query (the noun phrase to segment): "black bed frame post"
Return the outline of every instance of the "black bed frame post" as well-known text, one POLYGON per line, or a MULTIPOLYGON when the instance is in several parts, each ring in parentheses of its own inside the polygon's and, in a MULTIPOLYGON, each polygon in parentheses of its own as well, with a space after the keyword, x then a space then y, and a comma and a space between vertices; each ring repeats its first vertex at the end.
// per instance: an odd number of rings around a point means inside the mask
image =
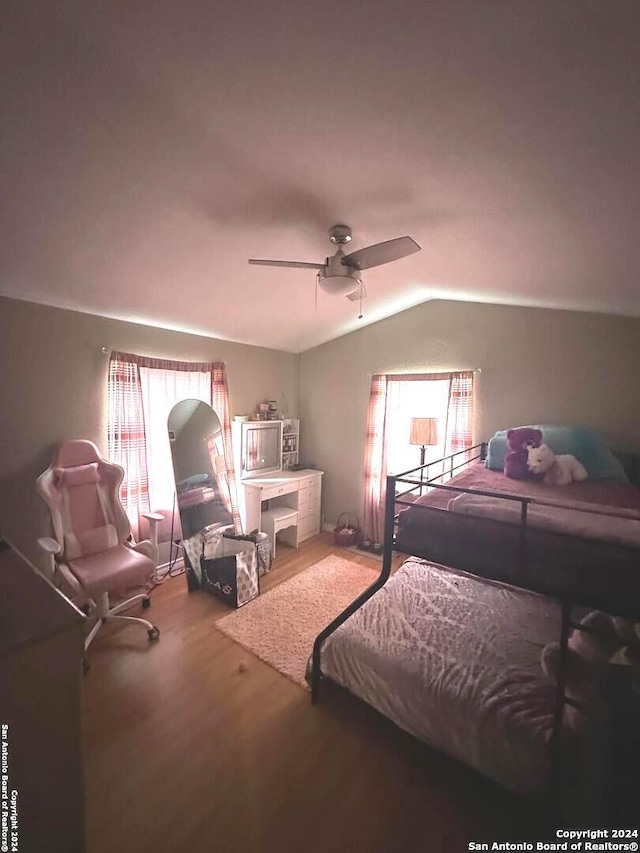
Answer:
POLYGON ((316 704, 318 700, 321 677, 322 676, 320 662, 320 656, 322 644, 319 635, 315 640, 312 652, 311 688, 311 700, 312 704, 316 704))
POLYGON ((570 597, 564 593, 560 599, 561 609, 561 624, 559 658, 556 688, 554 718, 550 746, 550 766, 548 790, 548 797, 551 808, 554 812, 557 806, 556 799, 556 794, 559 789, 558 778, 561 760, 561 736, 563 724, 563 714, 564 710, 567 666, 567 658, 572 606, 570 597))
POLYGON ((527 517, 528 501, 522 498, 521 507, 521 521, 519 537, 518 573, 520 578, 524 577, 526 566, 527 553, 526 552, 527 530, 527 517))
POLYGON ((382 577, 384 583, 389 578, 390 574, 393 551, 393 547, 395 502, 395 494, 396 484, 395 477, 391 476, 387 476, 386 485, 383 548, 383 556, 382 577))
POLYGON ((322 679, 321 664, 321 649, 326 639, 357 610, 378 590, 382 587, 390 575, 393 549, 393 543, 396 477, 388 476, 385 503, 383 561, 380 575, 328 625, 318 634, 313 645, 311 673, 311 698, 312 704, 316 704, 319 697, 320 684, 322 679))

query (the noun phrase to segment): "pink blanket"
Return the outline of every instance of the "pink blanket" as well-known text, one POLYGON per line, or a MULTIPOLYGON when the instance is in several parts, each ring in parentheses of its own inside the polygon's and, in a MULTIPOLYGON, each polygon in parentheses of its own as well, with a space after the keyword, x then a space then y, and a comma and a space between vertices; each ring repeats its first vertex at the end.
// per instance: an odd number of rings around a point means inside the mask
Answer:
MULTIPOLYGON (((567 501, 553 503, 553 498, 543 499, 529 503, 527 510, 527 524, 532 527, 640 548, 640 511, 629 508, 611 507, 587 502, 567 501)), ((521 506, 520 502, 499 498, 494 498, 464 493, 450 500, 448 506, 448 510, 520 524, 521 506)))
MULTIPOLYGON (((572 505, 576 503, 632 509, 640 512, 640 490, 637 486, 604 480, 589 480, 564 486, 547 486, 540 480, 513 480, 505 477, 503 473, 487 469, 482 462, 477 462, 445 483, 446 485, 486 491, 493 491, 533 498, 539 503, 572 505)), ((447 509, 450 499, 456 496, 455 492, 442 489, 435 489, 415 502, 447 509)))

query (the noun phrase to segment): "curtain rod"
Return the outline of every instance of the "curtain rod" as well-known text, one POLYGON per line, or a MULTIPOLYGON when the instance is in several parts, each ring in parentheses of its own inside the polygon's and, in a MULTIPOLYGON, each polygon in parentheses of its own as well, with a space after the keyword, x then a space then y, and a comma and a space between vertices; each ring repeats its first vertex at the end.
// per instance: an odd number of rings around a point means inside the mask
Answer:
MULTIPOLYGON (((101 349, 102 354, 106 356, 110 355, 112 351, 110 347, 104 346, 101 349)), ((474 368, 470 371, 475 374, 482 374, 482 368, 474 368)), ((438 372, 448 373, 459 372, 465 372, 458 370, 451 370, 449 371, 435 371, 438 372)), ((368 376, 370 377, 374 375, 369 373, 368 376)))
MULTIPOLYGON (((442 370, 432 371, 432 373, 454 373, 471 372, 475 374, 482 374, 482 368, 475 368, 471 369, 467 368, 466 369, 448 370, 442 370)), ((385 371, 379 371, 375 374, 368 373, 367 376, 371 377, 375 375, 379 375, 381 373, 385 374, 385 371)), ((429 372, 421 371, 416 371, 414 375, 421 375, 429 372)), ((385 375, 393 376, 397 374, 389 373, 385 375)), ((409 373, 402 373, 401 375, 412 375, 409 373)))

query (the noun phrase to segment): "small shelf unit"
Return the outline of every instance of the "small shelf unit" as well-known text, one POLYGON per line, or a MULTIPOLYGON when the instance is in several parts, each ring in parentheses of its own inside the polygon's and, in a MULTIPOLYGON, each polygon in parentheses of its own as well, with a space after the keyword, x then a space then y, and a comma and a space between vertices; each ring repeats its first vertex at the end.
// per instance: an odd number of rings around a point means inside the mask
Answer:
POLYGON ((297 465, 299 461, 299 439, 300 423, 299 419, 285 418, 283 422, 282 449, 282 469, 286 471, 290 470, 292 465, 297 465))

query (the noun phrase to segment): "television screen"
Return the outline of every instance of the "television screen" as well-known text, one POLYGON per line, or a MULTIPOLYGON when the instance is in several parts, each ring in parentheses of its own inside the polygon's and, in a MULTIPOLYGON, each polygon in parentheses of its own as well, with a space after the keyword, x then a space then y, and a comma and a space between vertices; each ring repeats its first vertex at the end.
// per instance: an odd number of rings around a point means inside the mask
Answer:
POLYGON ((246 441, 244 459, 244 471, 248 474, 258 474, 281 469, 281 423, 273 424, 262 424, 254 426, 247 425, 245 435, 246 441))

